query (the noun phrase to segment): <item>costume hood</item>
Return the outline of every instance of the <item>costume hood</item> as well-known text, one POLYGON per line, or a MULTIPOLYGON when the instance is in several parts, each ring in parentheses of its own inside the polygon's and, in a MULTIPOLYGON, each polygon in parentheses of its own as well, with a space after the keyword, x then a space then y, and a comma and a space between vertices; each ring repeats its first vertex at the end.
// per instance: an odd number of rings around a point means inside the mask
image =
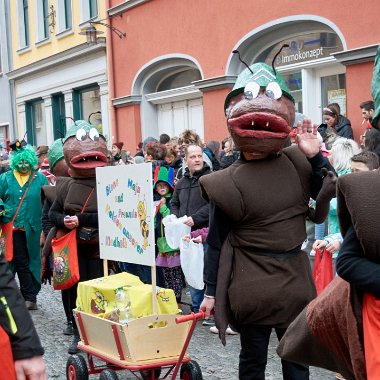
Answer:
POLYGON ((224 106, 225 110, 228 106, 229 102, 232 97, 240 93, 243 93, 246 85, 251 82, 255 82, 261 87, 266 88, 270 82, 277 82, 282 90, 282 93, 294 103, 294 99, 290 93, 283 78, 280 73, 276 72, 276 74, 271 67, 263 63, 256 63, 250 66, 250 71, 247 67, 238 77, 232 91, 227 95, 224 106))
POLYGON ((63 147, 63 143, 61 139, 58 139, 54 141, 54 142, 51 146, 48 151, 48 160, 50 169, 52 170, 58 161, 64 158, 63 147))

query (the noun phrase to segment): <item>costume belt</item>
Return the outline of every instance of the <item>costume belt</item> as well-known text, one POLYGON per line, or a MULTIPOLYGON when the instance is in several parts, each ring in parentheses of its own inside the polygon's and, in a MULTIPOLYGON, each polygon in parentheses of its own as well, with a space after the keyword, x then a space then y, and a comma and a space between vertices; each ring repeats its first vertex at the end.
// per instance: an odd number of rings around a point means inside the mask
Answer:
POLYGON ((265 256, 282 259, 290 258, 298 255, 301 251, 302 243, 294 248, 288 251, 281 251, 264 249, 255 247, 253 248, 250 247, 249 250, 254 254, 260 255, 261 256, 265 256))

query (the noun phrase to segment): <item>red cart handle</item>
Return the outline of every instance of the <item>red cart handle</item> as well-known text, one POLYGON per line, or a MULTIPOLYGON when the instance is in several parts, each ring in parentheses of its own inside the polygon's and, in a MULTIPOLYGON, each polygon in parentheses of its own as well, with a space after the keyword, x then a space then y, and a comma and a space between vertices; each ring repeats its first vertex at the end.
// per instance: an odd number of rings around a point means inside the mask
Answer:
POLYGON ((201 319, 205 319, 205 312, 201 310, 197 313, 193 313, 193 311, 191 314, 175 318, 175 321, 178 325, 178 323, 182 323, 193 320, 201 319))

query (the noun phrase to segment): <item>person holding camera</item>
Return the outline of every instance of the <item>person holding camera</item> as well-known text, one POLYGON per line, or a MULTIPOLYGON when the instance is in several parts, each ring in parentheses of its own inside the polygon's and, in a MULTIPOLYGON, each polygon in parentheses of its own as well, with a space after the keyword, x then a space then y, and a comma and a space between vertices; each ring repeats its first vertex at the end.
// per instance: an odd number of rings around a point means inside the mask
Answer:
POLYGON ((123 142, 117 142, 113 143, 111 150, 114 161, 114 166, 121 165, 125 165, 125 163, 122 157, 122 148, 124 144, 123 142))

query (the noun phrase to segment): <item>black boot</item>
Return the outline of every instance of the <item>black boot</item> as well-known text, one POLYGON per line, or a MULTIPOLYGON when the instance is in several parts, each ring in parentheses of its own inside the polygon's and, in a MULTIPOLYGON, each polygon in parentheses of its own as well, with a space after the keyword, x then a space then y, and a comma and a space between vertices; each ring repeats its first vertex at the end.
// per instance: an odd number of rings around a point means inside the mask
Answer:
POLYGON ((73 340, 70 345, 68 349, 68 353, 71 354, 76 354, 80 351, 77 346, 77 345, 80 340, 79 332, 76 328, 74 331, 74 333, 73 340))
POLYGON ((66 326, 63 331, 63 334, 66 335, 74 335, 74 329, 73 325, 71 321, 67 321, 69 322, 66 322, 66 326))

